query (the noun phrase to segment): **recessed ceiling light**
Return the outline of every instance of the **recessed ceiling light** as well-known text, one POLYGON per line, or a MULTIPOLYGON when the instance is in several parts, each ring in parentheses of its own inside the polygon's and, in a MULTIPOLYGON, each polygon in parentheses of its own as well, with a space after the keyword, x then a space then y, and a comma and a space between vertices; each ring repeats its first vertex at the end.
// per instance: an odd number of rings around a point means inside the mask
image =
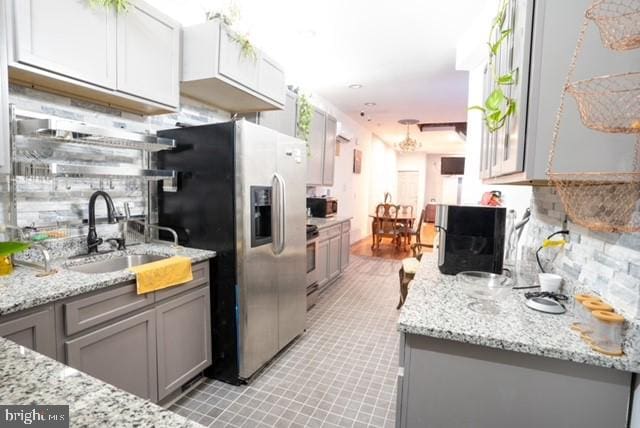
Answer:
POLYGON ((363 104, 368 107, 372 107, 378 105, 374 102, 367 102, 363 104))
POLYGON ((363 85, 361 84, 350 84, 348 87, 351 89, 359 89, 363 87, 363 85))

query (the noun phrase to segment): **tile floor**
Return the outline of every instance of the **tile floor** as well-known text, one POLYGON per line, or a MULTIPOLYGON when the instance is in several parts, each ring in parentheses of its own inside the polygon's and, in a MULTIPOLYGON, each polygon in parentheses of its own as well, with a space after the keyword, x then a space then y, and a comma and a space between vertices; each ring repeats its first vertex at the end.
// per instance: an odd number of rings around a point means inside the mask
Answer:
POLYGON ((215 427, 393 427, 395 423, 396 384, 399 336, 396 330, 399 262, 363 257, 353 256, 349 266, 343 275, 320 299, 317 305, 308 314, 308 328, 306 333, 274 360, 251 385, 237 387, 209 379, 170 408, 181 415, 205 425, 215 427))

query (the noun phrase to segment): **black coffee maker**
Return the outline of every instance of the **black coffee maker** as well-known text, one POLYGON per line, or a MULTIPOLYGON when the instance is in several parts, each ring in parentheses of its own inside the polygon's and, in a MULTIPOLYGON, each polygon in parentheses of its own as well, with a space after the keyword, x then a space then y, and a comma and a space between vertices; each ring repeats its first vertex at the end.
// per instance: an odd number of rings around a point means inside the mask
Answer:
POLYGON ((506 208, 483 206, 437 205, 436 228, 439 233, 438 246, 438 265, 441 272, 445 274, 456 274, 463 271, 479 271, 495 273, 502 273, 505 235, 506 208))

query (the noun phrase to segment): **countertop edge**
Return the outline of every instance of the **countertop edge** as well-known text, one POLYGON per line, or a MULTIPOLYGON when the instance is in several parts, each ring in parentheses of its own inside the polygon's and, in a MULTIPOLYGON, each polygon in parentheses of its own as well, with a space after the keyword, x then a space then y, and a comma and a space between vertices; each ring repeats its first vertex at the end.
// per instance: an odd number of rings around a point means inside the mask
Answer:
POLYGON ((401 323, 398 323, 398 331, 402 333, 464 343, 496 349, 556 359, 599 367, 608 368, 629 372, 640 372, 640 364, 628 364, 621 360, 611 357, 603 355, 599 358, 593 355, 576 352, 569 352, 565 350, 554 348, 544 348, 540 347, 533 351, 531 349, 531 344, 521 342, 507 341, 493 338, 436 329, 427 328, 423 329, 401 323))
MULTIPOLYGON (((482 334, 478 334, 463 323, 456 329, 456 320, 452 323, 444 323, 432 320, 423 312, 422 306, 426 304, 442 305, 442 297, 451 298, 451 293, 446 290, 453 290, 451 283, 452 278, 444 279, 435 266, 431 264, 429 260, 433 256, 428 256, 421 264, 415 278, 419 285, 411 288, 399 316, 396 330, 402 333, 482 346, 490 348, 546 357, 598 367, 614 369, 627 372, 640 372, 640 361, 632 356, 626 355, 619 357, 604 355, 588 349, 567 349, 542 343, 537 339, 526 341, 518 341, 517 338, 492 337, 490 332, 494 330, 485 328, 482 334)), ((492 325, 490 320, 485 327, 492 325)))
POLYGON ((73 369, 58 361, 15 343, 8 339, 0 338, 0 378, 4 382, 11 379, 15 386, 0 391, 0 398, 3 404, 13 404, 24 405, 36 403, 41 404, 61 404, 69 406, 69 414, 72 426, 103 424, 107 426, 145 426, 202 428, 199 424, 147 400, 136 396, 79 370, 73 369), (114 406, 118 407, 114 415, 114 406))
MULTIPOLYGON (((67 271, 66 269, 65 273, 72 276, 63 277, 63 281, 78 283, 80 285, 69 287, 65 287, 57 291, 50 292, 44 296, 26 297, 22 300, 16 298, 16 302, 10 305, 3 305, 0 301, 0 317, 11 315, 23 311, 35 308, 62 300, 94 291, 102 290, 120 284, 135 280, 135 274, 126 270, 103 274, 98 274, 89 281, 90 276, 80 273, 67 271)), ((215 258, 217 255, 216 251, 185 248, 186 250, 195 252, 195 254, 187 255, 191 260, 192 264, 199 263, 215 258)), ((32 268, 18 266, 16 270, 20 269, 20 272, 27 273, 38 272, 32 268)), ((149 246, 148 253, 158 252, 158 246, 149 246)), ((33 287, 47 287, 47 284, 38 284, 33 287)), ((144 246, 132 249, 135 250, 145 250, 144 246)), ((47 278, 52 281, 56 280, 55 275, 47 278)), ((4 291, 0 282, 0 292, 4 291)), ((165 252, 172 247, 166 247, 165 252)))

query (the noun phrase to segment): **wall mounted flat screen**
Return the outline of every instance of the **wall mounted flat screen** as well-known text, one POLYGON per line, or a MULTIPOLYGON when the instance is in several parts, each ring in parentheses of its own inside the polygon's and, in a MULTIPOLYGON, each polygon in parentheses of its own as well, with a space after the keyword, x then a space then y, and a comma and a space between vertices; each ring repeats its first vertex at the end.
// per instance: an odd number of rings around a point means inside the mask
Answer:
POLYGON ((463 157, 441 157, 441 175, 464 175, 465 158, 463 157))

